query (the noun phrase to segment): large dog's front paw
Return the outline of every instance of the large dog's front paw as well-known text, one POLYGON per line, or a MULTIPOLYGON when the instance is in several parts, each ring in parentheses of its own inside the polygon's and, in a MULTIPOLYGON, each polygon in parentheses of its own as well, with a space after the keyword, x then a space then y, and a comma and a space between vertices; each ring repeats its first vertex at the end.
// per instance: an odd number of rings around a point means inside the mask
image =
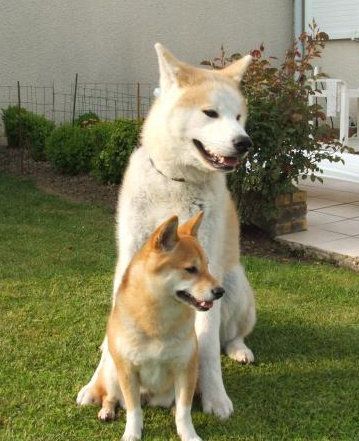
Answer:
POLYGON ((77 404, 82 406, 85 405, 96 404, 100 404, 101 402, 101 397, 95 394, 91 383, 89 383, 83 387, 78 394, 76 400, 77 404))
POLYGON ((229 357, 238 362, 244 364, 249 364, 254 362, 254 357, 253 353, 250 348, 247 347, 243 341, 243 340, 238 338, 232 342, 229 343, 226 348, 226 352, 229 357))
POLYGON ((121 440, 119 441, 140 441, 141 439, 141 437, 136 436, 138 435, 132 434, 124 434, 121 438, 121 440))
POLYGON ((181 440, 182 441, 203 441, 202 438, 201 438, 197 435, 194 436, 189 438, 185 438, 180 436, 181 440))
POLYGON ((233 412, 233 406, 232 402, 226 393, 224 389, 220 392, 216 391, 212 391, 202 392, 202 400, 203 410, 205 413, 214 414, 221 419, 228 419, 233 412))

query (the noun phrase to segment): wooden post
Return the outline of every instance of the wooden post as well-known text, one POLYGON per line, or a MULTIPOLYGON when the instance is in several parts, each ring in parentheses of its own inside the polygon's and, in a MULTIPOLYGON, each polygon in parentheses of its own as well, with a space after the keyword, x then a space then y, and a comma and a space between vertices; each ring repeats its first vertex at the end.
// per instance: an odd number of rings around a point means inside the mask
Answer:
POLYGON ((20 83, 21 82, 17 81, 17 85, 18 97, 18 107, 20 110, 21 106, 21 98, 20 87, 20 83))
POLYGON ((20 148, 20 170, 22 175, 24 172, 24 151, 22 143, 22 122, 20 117, 21 103, 21 92, 20 83, 21 82, 17 81, 18 105, 19 118, 18 133, 18 146, 16 146, 20 148))
POLYGON ((73 102, 73 108, 72 121, 72 125, 74 125, 75 119, 76 105, 77 93, 78 77, 78 73, 76 73, 75 80, 75 86, 73 102))
POLYGON ((53 80, 52 91, 52 108, 53 122, 55 122, 55 87, 54 82, 53 80))

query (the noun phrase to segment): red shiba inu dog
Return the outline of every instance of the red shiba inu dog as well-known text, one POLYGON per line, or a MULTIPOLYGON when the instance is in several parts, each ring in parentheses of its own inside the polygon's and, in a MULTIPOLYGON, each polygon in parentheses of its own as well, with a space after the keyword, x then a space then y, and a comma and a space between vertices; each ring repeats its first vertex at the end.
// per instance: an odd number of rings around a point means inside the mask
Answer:
POLYGON ((115 412, 115 407, 119 401, 125 405, 127 414, 126 426, 122 441, 140 440, 143 424, 140 393, 145 392, 150 398, 150 404, 163 401, 165 396, 169 404, 175 397, 176 405, 175 415, 177 431, 183 441, 200 441, 193 426, 191 416, 191 406, 197 380, 198 360, 197 340, 194 327, 196 311, 207 311, 213 306, 213 302, 223 296, 224 290, 209 272, 207 258, 197 240, 196 235, 204 213, 200 212, 178 228, 178 217, 174 216, 159 226, 133 258, 125 273, 116 295, 108 323, 107 332, 109 354, 103 367, 103 378, 98 380, 103 389, 102 406, 99 415, 99 419, 113 419, 115 412))

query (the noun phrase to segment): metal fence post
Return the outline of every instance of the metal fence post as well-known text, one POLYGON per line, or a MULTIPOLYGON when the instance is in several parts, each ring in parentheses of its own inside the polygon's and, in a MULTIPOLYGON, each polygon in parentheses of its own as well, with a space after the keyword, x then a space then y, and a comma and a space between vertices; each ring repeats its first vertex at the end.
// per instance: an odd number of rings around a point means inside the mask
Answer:
POLYGON ((72 121, 72 125, 74 125, 75 119, 76 105, 77 93, 78 77, 78 73, 76 73, 75 80, 75 88, 74 92, 73 107, 72 121))
POLYGON ((140 121, 141 117, 141 105, 140 88, 140 84, 138 81, 137 86, 136 100, 137 114, 137 120, 140 121))

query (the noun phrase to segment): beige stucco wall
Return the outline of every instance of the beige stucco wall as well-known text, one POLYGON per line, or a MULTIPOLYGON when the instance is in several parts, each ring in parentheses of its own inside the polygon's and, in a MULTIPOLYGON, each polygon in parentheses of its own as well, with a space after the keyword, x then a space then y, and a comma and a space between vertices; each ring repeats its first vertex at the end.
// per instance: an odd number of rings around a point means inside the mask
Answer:
POLYGON ((332 40, 327 43, 321 59, 315 64, 318 64, 326 74, 333 78, 337 78, 345 80, 351 88, 359 87, 359 42, 348 40, 332 40))
MULTIPOLYGON (((359 88, 359 42, 348 40, 332 40, 327 43, 321 58, 314 63, 321 67, 322 72, 327 74, 330 77, 345 80, 350 88, 359 88)), ((356 104, 355 100, 350 100, 350 113, 353 119, 356 120, 356 104)), ((338 118, 334 118, 336 125, 340 124, 338 118)))
POLYGON ((281 57, 291 38, 293 26, 292 1, 284 0, 102 0, 0 0, 0 84, 13 84, 18 80, 24 83, 51 84, 53 79, 58 86, 72 81, 77 71, 81 81, 126 81, 157 82, 157 67, 153 45, 157 40, 166 44, 180 57, 193 63, 216 54, 222 42, 231 51, 247 51, 264 41, 270 54, 281 57))

